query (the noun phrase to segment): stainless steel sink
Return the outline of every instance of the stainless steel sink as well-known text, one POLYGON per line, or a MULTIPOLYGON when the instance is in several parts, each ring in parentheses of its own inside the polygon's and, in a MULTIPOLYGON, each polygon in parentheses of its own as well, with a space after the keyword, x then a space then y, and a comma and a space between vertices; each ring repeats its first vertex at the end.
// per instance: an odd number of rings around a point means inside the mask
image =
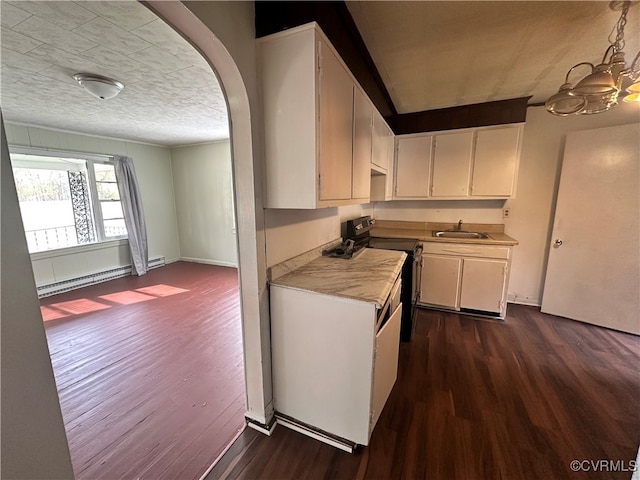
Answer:
POLYGON ((476 232, 463 231, 453 230, 447 231, 434 231, 433 234, 434 237, 450 238, 459 238, 480 239, 484 239, 491 238, 486 233, 476 232))

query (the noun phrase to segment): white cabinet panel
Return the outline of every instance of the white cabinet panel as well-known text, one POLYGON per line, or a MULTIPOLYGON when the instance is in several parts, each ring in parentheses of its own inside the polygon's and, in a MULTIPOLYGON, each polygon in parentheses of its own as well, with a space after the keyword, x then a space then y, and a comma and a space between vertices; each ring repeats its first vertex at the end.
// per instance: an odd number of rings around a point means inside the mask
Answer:
POLYGON ((371 162, 383 170, 388 172, 389 168, 389 144, 393 139, 392 135, 383 118, 376 110, 373 114, 373 140, 372 157, 371 162))
POLYGON ((397 144, 397 152, 395 172, 395 180, 396 184, 394 197, 399 199, 406 198, 419 199, 428 197, 429 193, 429 177, 431 164, 432 142, 432 136, 420 136, 416 137, 399 138, 397 144))
POLYGON ((507 261, 503 260, 481 259, 470 259, 465 257, 463 267, 461 296, 460 301, 460 308, 500 313, 503 307, 503 302, 506 285, 507 267, 507 261))
POLYGON ((482 127, 466 129, 458 131, 415 134, 397 137, 394 199, 496 199, 513 198, 515 194, 523 128, 522 123, 489 127, 482 127), (422 164, 421 159, 425 157, 426 146, 419 145, 430 141, 432 145, 428 158, 422 164), (429 182, 427 187, 425 181, 429 182))
POLYGON ((504 317, 506 313, 506 299, 511 258, 511 247, 466 244, 425 242, 424 247, 420 303, 430 305, 451 308, 457 310, 471 310, 504 317))
POLYGON ((459 295, 462 265, 462 259, 453 257, 440 256, 434 255, 422 255, 423 263, 420 290, 420 299, 421 303, 443 306, 458 309, 459 307, 459 295))
POLYGON ((356 87, 354 93, 353 150, 352 197, 365 199, 369 197, 370 192, 372 149, 372 125, 373 107, 365 95, 360 89, 356 87))
POLYGON ((482 130, 478 130, 474 161, 472 185, 472 196, 501 196, 508 197, 512 196, 517 176, 517 169, 520 147, 520 140, 521 128, 517 126, 482 130))
MULTIPOLYGON (((316 430, 323 431, 361 445, 367 445, 378 418, 396 381, 398 361, 400 324, 402 313, 402 303, 397 307, 380 329, 376 332, 379 308, 376 303, 345 298, 275 285, 270 285, 271 343, 274 406, 276 411, 316 430)), ((397 278, 395 284, 399 289, 400 282, 397 278)))
POLYGON ((319 200, 351 200, 352 179, 353 127, 353 82, 338 58, 322 39, 319 45, 320 64, 319 91, 320 113, 320 150, 319 171, 320 179, 319 200))
POLYGON ((367 303, 271 285, 270 289, 271 319, 271 335, 274 403, 277 411, 319 429, 364 445, 368 443, 370 427, 370 405, 372 393, 375 305, 367 303))
POLYGON ((434 197, 464 197, 468 195, 469 183, 473 149, 473 131, 459 133, 436 135, 435 140, 433 163, 432 190, 430 194, 434 197))
MULTIPOLYGON (((359 89, 353 77, 325 36, 315 24, 308 24, 258 39, 258 47, 264 116, 265 142, 265 176, 266 208, 293 208, 311 209, 369 202, 370 162, 370 147, 365 146, 371 133, 365 134, 360 125, 354 126, 354 108, 363 107, 361 99, 354 105, 354 90, 359 89), (357 137, 354 149, 354 134, 366 137, 357 137), (369 157, 365 166, 362 155, 369 157)), ((357 115, 368 115, 358 110, 357 115)))
POLYGON ((402 312, 402 304, 399 304, 387 322, 377 334, 375 344, 374 373, 372 401, 371 431, 375 427, 384 406, 397 379, 397 372, 399 352, 399 345, 400 323, 402 312))
POLYGON ((386 201, 392 199, 393 191, 393 161, 395 140, 395 136, 378 111, 374 109, 373 116, 373 130, 371 168, 375 173, 371 180, 372 182, 370 199, 373 201, 386 201))

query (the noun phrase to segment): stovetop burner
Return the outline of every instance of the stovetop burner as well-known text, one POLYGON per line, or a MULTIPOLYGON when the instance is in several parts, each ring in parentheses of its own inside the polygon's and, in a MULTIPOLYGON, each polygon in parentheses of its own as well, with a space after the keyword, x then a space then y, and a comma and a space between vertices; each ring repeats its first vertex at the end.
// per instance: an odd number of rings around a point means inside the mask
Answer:
POLYGON ((343 242, 339 245, 331 249, 323 251, 322 255, 334 258, 350 259, 357 253, 365 247, 365 245, 356 245, 354 240, 348 239, 343 242))

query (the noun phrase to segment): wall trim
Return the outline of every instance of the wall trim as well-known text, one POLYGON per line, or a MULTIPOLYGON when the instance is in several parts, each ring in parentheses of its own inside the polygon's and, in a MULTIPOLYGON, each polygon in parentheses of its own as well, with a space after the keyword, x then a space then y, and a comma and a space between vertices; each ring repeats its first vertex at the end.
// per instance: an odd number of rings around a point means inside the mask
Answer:
MULTIPOLYGON (((131 264, 104 270, 85 275, 37 286, 37 290, 38 298, 42 298, 88 286, 123 277, 131 275, 132 268, 131 264)), ((157 268, 166 265, 165 257, 157 257, 149 260, 149 269, 157 268)))
POLYGON ((519 297, 515 294, 508 294, 507 299, 508 303, 524 305, 537 307, 541 307, 541 301, 537 298, 533 298, 519 297))
POLYGON ((206 264, 210 265, 226 267, 239 268, 237 263, 221 261, 208 259, 204 259, 195 257, 182 257, 181 255, 179 261, 194 263, 206 264))
POLYGON ((143 141, 112 137, 91 133, 68 130, 57 128, 16 121, 9 121, 5 124, 20 126, 30 128, 34 128, 53 131, 73 135, 89 136, 108 140, 139 144, 164 148, 171 148, 170 145, 152 143, 143 141))

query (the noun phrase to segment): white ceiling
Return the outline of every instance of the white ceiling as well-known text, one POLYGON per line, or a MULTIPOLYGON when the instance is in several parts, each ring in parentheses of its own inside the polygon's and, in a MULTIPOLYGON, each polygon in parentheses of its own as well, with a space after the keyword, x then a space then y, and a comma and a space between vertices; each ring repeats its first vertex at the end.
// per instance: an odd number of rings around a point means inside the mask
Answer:
MULTIPOLYGON (((104 136, 136 140, 166 145, 183 145, 228 138, 227 108, 219 85, 209 66, 189 44, 142 5, 134 1, 0 1, 1 33, 1 97, 4 120, 104 136), (71 77, 80 71, 113 77, 125 83, 125 89, 114 99, 103 101, 90 96, 71 77)), ((531 102, 542 102, 557 91, 569 67, 581 61, 599 62, 608 43, 607 39, 620 14, 609 9, 606 1, 359 1, 346 3, 399 113, 405 113, 532 95, 531 102)), ((640 6, 631 7, 625 35, 629 63, 640 48, 640 6)))
POLYGON ((4 120, 104 136, 142 141, 165 145, 182 145, 228 138, 227 108, 219 85, 210 67, 195 49, 140 3, 133 1, 1 1, 0 8, 1 23, 1 93, 2 109, 4 120), (74 81, 73 74, 87 72, 114 78, 124 83, 125 88, 116 98, 101 100, 91 96, 74 81))
MULTIPOLYGON (((580 62, 600 63, 609 43, 607 39, 621 12, 610 10, 606 1, 355 1, 346 3, 399 114, 533 95, 531 103, 543 102, 557 91, 570 67, 580 62)), ((631 62, 640 48, 640 6, 631 6, 625 31, 627 61, 631 62)), ((589 71, 583 69, 574 71, 578 79, 589 71)))

